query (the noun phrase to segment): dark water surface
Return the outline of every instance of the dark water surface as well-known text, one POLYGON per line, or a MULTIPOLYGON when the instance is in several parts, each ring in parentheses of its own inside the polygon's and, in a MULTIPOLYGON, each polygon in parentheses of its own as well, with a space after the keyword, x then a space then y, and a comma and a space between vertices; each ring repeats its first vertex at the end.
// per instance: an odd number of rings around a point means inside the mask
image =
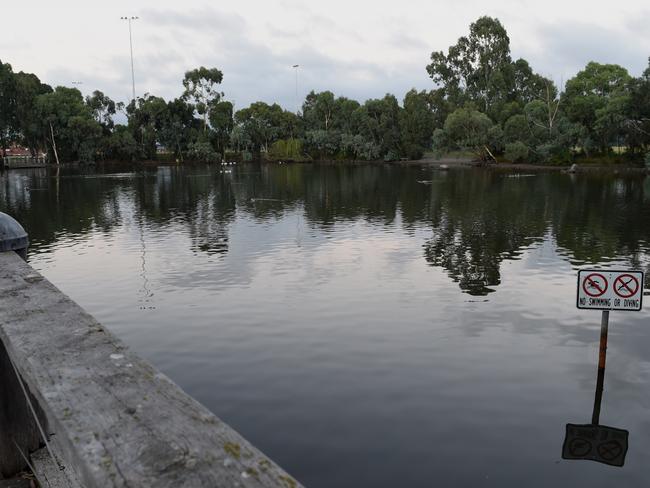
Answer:
POLYGON ((524 176, 473 170, 442 172, 416 167, 372 166, 237 166, 227 175, 212 167, 65 171, 59 178, 40 170, 0 174, 0 208, 22 221, 32 239, 30 263, 130 345, 309 487, 547 487, 551 486, 638 487, 650 485, 650 312, 612 314, 601 423, 629 431, 629 450, 624 468, 560 459, 566 422, 589 423, 594 399, 600 313, 575 310, 576 269, 588 266, 649 268, 650 262, 650 178, 551 174, 524 176))

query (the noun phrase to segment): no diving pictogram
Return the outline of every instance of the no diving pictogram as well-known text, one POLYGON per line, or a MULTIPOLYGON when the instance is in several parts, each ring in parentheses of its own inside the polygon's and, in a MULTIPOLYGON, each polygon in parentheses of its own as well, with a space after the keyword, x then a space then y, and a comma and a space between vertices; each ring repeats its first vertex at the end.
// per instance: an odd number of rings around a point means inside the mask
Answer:
POLYGON ((593 273, 586 276, 582 284, 584 292, 591 297, 596 298, 603 296, 606 292, 608 288, 608 280, 602 274, 598 273, 593 273))
POLYGON ((622 298, 629 298, 637 294, 639 290, 640 284, 638 280, 635 276, 629 274, 625 274, 617 277, 613 285, 615 293, 622 298))
POLYGON ((601 444, 597 447, 597 451, 604 461, 609 462, 613 461, 621 455, 624 451, 624 449, 620 442, 616 440, 614 440, 601 444))

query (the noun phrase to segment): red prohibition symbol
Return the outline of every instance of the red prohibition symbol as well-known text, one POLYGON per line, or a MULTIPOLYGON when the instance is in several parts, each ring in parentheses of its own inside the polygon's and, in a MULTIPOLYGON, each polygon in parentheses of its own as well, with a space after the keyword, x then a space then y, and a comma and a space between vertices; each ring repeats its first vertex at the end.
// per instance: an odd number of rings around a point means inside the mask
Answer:
POLYGON ((608 288, 608 281, 602 274, 596 273, 592 273, 585 278, 583 282, 583 289, 585 293, 591 297, 596 298, 600 297, 605 294, 608 288))
POLYGON ((617 278, 614 283, 614 290, 616 294, 622 298, 629 298, 633 296, 638 292, 639 288, 639 282, 636 277, 629 274, 625 274, 618 277, 617 278))

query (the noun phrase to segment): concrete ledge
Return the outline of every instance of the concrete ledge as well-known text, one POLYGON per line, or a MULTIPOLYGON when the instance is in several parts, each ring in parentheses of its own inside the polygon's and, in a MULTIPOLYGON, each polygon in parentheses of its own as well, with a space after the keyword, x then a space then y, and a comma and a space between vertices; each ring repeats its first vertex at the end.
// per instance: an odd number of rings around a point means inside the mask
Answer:
MULTIPOLYGON (((86 487, 273 487, 292 488, 302 486, 242 437, 145 361, 138 357, 92 317, 19 258, 14 252, 0 253, 0 340, 42 412, 47 431, 60 463, 86 487)), ((25 399, 12 393, 17 404, 25 399)), ((0 438, 5 430, 0 425, 0 438)))

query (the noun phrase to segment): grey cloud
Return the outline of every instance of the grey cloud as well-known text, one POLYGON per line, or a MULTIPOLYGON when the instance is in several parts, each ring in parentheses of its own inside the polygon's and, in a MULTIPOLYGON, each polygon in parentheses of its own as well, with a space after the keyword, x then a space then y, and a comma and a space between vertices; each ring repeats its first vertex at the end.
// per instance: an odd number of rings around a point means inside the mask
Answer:
POLYGON ((304 43, 305 39, 309 39, 313 36, 317 36, 321 45, 344 38, 349 41, 363 42, 362 36, 357 32, 353 30, 343 28, 332 20, 326 17, 318 15, 309 15, 301 28, 288 30, 279 27, 272 23, 267 23, 266 27, 271 35, 275 37, 293 41, 297 43, 304 43))
POLYGON ((202 8, 193 10, 185 11, 149 9, 143 10, 141 14, 143 19, 160 27, 170 27, 176 29, 182 29, 196 31, 204 31, 208 30, 217 32, 230 31, 236 32, 240 31, 246 27, 246 20, 241 16, 232 12, 218 11, 207 6, 202 8))
POLYGON ((422 50, 430 54, 431 50, 428 45, 422 39, 414 37, 402 31, 398 31, 393 34, 390 38, 391 43, 399 47, 400 48, 404 48, 422 50))
POLYGON ((650 25, 650 10, 644 10, 633 16, 628 19, 626 23, 626 27, 638 35, 641 36, 647 35, 648 26, 650 25))
MULTIPOLYGON (((428 50, 425 45, 407 34, 392 33, 396 46, 423 49, 422 63, 379 64, 365 61, 343 61, 324 54, 307 39, 301 41, 302 34, 276 29, 266 43, 256 41, 246 20, 238 15, 206 7, 182 12, 149 9, 139 12, 141 20, 134 28, 136 92, 140 95, 146 92, 169 99, 179 96, 182 91, 182 79, 185 71, 200 65, 217 67, 224 72, 223 90, 227 99, 234 101, 238 109, 258 100, 270 103, 279 102, 285 109, 294 110, 296 105, 293 64, 300 63, 299 80, 299 105, 309 90, 330 90, 339 95, 361 100, 382 97, 388 92, 394 93, 400 100, 409 88, 427 89, 431 85, 424 69, 428 56, 428 50), (295 48, 283 52, 274 47, 274 39, 286 41, 282 36, 295 35, 295 48)), ((128 44, 124 44, 124 54, 103 60, 102 70, 98 71, 80 66, 74 68, 50 70, 44 80, 54 84, 69 84, 73 80, 83 80, 82 91, 87 94, 98 88, 116 100, 128 101, 131 96, 130 62, 128 54, 128 44)), ((334 36, 339 35, 349 38, 347 33, 335 30, 336 24, 324 16, 309 15, 310 22, 334 36)))
MULTIPOLYGON (((304 43, 296 42, 296 47, 288 52, 280 52, 273 47, 273 42, 264 43, 253 41, 246 31, 250 28, 242 17, 209 9, 203 9, 184 13, 144 11, 142 15, 147 21, 165 27, 165 34, 149 34, 145 39, 155 50, 140 43, 141 49, 150 51, 136 57, 136 78, 140 79, 139 85, 152 87, 151 92, 167 97, 179 96, 183 72, 200 64, 219 67, 224 73, 223 89, 227 99, 235 101, 237 109, 257 100, 280 103, 284 107, 291 110, 295 108, 295 80, 292 64, 300 64, 299 80, 300 104, 308 91, 329 89, 338 94, 362 100, 382 96, 387 92, 393 92, 400 98, 416 81, 420 88, 428 88, 429 82, 424 71, 425 55, 421 66, 387 66, 361 61, 354 62, 337 60, 304 43), (189 29, 194 33, 188 37, 189 29)), ((311 15, 312 20, 324 27, 331 26, 329 19, 311 15)), ((111 64, 123 70, 122 59, 111 64)), ((400 42, 411 43, 415 40, 406 36, 400 42)))
POLYGON ((524 57, 528 58, 536 69, 543 73, 566 78, 572 76, 590 61, 618 64, 624 66, 634 75, 640 74, 647 65, 647 59, 650 52, 650 48, 647 43, 643 46, 643 37, 639 36, 637 32, 627 32, 591 25, 572 22, 559 24, 545 24, 538 29, 538 36, 542 41, 544 52, 540 54, 534 53, 524 53, 524 57))

